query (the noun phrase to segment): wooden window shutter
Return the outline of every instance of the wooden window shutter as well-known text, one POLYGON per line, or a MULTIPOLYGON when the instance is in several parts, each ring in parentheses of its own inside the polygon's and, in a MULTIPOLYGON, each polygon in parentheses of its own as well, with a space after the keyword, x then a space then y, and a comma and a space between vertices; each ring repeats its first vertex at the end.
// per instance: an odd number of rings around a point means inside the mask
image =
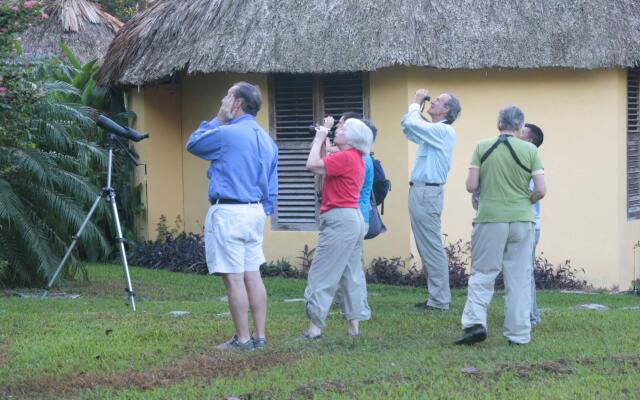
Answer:
POLYGON ((308 126, 312 124, 315 118, 313 94, 314 82, 313 77, 309 75, 275 74, 270 80, 271 111, 270 126, 279 149, 278 178, 279 182, 278 197, 274 214, 271 220, 273 230, 317 230, 317 212, 316 179, 313 174, 306 169, 306 162, 313 136, 308 130, 308 126))
POLYGON ((640 111, 640 68, 628 69, 627 90, 627 216, 628 220, 635 220, 640 219, 640 121, 639 117, 640 111))
POLYGON ((327 114, 339 118, 344 111, 354 111, 367 115, 368 111, 367 81, 362 73, 316 75, 306 74, 273 74, 269 80, 270 110, 270 130, 279 148, 279 163, 278 167, 279 191, 275 212, 272 218, 272 230, 318 230, 320 179, 306 169, 306 162, 314 135, 308 131, 309 125, 319 121, 327 114))
POLYGON ((362 73, 347 73, 343 74, 322 75, 323 103, 323 115, 330 115, 338 119, 342 113, 349 111, 354 111, 368 117, 368 103, 364 103, 368 97, 366 94, 366 87, 363 75, 362 73))

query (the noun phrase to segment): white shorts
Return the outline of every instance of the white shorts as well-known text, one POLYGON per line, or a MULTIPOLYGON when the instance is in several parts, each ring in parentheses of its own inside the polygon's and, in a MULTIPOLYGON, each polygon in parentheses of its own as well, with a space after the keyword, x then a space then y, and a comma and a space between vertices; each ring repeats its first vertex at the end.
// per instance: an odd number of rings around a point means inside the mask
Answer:
POLYGON ((209 274, 241 273, 246 272, 259 271, 259 267, 266 261, 262 250, 263 234, 266 217, 262 204, 217 204, 209 207, 205 221, 204 233, 206 258, 209 274))

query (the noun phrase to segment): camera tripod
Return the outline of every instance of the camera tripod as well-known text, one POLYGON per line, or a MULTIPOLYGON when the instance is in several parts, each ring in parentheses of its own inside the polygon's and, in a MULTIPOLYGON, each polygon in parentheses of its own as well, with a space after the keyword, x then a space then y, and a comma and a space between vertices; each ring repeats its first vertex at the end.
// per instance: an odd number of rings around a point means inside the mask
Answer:
POLYGON ((113 148, 114 134, 110 132, 107 137, 108 160, 107 183, 97 196, 89 212, 82 223, 77 233, 72 237, 73 241, 67 250, 64 256, 46 287, 42 297, 46 297, 53 284, 76 245, 82 233, 93 214, 97 208, 99 201, 103 199, 110 204, 115 224, 117 234, 115 239, 119 249, 125 277, 126 288, 125 289, 128 295, 129 301, 133 311, 136 311, 135 298, 135 294, 132 287, 128 264, 124 244, 124 240, 115 200, 116 195, 115 190, 111 186, 112 170, 113 148))

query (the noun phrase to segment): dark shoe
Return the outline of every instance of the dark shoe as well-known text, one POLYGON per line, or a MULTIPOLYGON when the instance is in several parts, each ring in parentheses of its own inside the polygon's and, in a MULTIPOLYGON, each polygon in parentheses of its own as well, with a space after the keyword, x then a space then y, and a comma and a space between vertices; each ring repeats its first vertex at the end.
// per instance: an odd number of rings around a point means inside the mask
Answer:
POLYGON ((250 339, 243 343, 239 341, 237 335, 235 335, 227 341, 215 347, 220 350, 231 350, 235 349, 248 350, 254 350, 253 340, 250 339))
POLYGON ((298 339, 306 341, 309 340, 317 340, 321 338, 323 334, 319 334, 314 336, 310 335, 308 331, 305 331, 301 337, 298 339))
POLYGON ((485 328, 480 324, 476 324, 468 328, 464 329, 464 334, 459 339, 454 342, 457 345, 472 345, 476 343, 484 341, 487 337, 487 332, 485 328))
POLYGON ((415 302, 414 306, 419 309, 425 309, 430 306, 427 305, 427 301, 424 302, 416 303, 415 302))
POLYGON ((510 340, 508 340, 508 345, 511 346, 522 346, 528 344, 526 343, 520 343, 514 342, 510 340))
POLYGON ((423 311, 442 311, 444 312, 449 310, 432 306, 427 304, 427 302, 423 302, 425 303, 417 303, 416 302, 415 307, 423 311))
POLYGON ((265 338, 252 338, 253 345, 254 349, 262 349, 266 348, 267 343, 267 339, 265 338))

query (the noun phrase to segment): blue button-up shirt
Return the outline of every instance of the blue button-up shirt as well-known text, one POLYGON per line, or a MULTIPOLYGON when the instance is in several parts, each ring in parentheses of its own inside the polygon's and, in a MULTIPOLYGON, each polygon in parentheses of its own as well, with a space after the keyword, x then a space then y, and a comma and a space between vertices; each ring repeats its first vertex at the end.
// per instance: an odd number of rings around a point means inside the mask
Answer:
POLYGON ((420 106, 415 103, 410 105, 409 110, 403 117, 401 121, 402 128, 407 139, 419 145, 415 162, 411 177, 413 182, 445 183, 450 169, 456 137, 456 133, 452 126, 443 122, 431 123, 424 121, 420 114, 420 106))
POLYGON ((363 157, 365 168, 365 174, 363 184, 361 188, 358 201, 360 210, 363 216, 365 223, 369 224, 370 211, 372 206, 376 206, 371 204, 371 195, 374 177, 374 169, 373 160, 371 156, 368 154, 363 157))
POLYGON ((211 161, 207 174, 209 181, 208 195, 210 200, 220 198, 237 200, 243 202, 262 202, 265 214, 272 215, 278 189, 277 170, 278 150, 276 145, 269 135, 258 125, 253 115, 245 114, 232 120, 227 124, 221 124, 217 118, 209 122, 203 121, 197 130, 192 133, 186 145, 186 149, 191 153, 200 158, 211 161))

